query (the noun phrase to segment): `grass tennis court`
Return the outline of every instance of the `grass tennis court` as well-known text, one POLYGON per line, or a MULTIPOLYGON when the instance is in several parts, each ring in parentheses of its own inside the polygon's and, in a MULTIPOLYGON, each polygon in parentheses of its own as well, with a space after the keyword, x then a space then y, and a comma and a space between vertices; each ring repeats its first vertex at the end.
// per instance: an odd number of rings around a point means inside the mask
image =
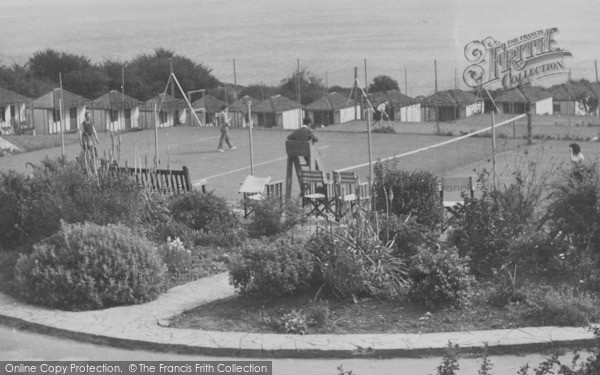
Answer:
MULTIPOLYGON (((180 169, 184 164, 189 168, 192 181, 206 179, 208 189, 229 200, 240 200, 238 192, 240 184, 250 172, 249 133, 247 129, 231 129, 230 133, 237 150, 220 153, 216 152, 220 132, 215 127, 179 127, 163 128, 158 130, 158 141, 160 168, 180 169)), ((460 141, 398 159, 399 166, 406 170, 426 170, 441 175, 451 173, 455 175, 472 174, 474 168, 491 168, 491 137, 471 137, 460 141)), ((320 140, 317 144, 327 172, 334 170, 368 163, 367 133, 358 131, 360 124, 351 125, 357 128, 353 131, 339 127, 340 131, 332 131, 333 127, 315 131, 320 140)), ((284 180, 286 169, 285 138, 292 131, 278 130, 254 130, 253 137, 254 175, 261 177, 270 176, 273 180, 284 180)), ((372 133, 372 149, 373 161, 454 139, 447 135, 419 134, 411 132, 392 134, 372 133)), ((517 135, 517 139, 506 137, 496 139, 498 174, 511 175, 510 165, 517 156, 542 144, 548 146, 544 150, 549 156, 543 160, 568 160, 567 147, 570 141, 536 141, 537 146, 527 147, 526 141, 517 135)), ((120 163, 135 166, 136 156, 139 164, 152 166, 154 155, 154 131, 139 131, 121 134, 121 154, 120 163)), ((60 147, 11 156, 2 160, 1 170, 14 169, 26 171, 25 162, 37 163, 47 155, 57 158, 60 154, 60 147)), ((470 118, 468 124, 449 124, 470 130, 489 126, 488 116, 481 116, 478 123, 470 118)), ((583 153, 589 159, 600 152, 600 145, 596 142, 584 142, 583 153)), ((100 153, 110 148, 110 138, 108 134, 100 133, 101 143, 98 149, 100 153)), ((79 154, 80 148, 78 144, 65 146, 67 156, 72 159, 79 154)), ((355 170, 362 180, 366 180, 369 167, 362 167, 355 170)), ((595 127, 568 127, 569 131, 598 131, 595 127)), ((421 126, 428 129, 436 124, 425 123, 417 125, 412 123, 411 128, 421 126)), ((512 133, 512 124, 502 130, 512 133)), ((522 135, 523 125, 519 123, 517 129, 522 135)), ((298 192, 297 183, 294 176, 294 192, 298 192)), ((565 129, 562 125, 555 127, 565 129)))

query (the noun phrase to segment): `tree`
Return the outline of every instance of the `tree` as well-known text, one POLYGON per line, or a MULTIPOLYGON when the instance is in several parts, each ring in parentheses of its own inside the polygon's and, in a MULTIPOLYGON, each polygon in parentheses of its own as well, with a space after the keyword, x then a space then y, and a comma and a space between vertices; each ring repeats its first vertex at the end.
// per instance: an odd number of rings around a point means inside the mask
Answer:
POLYGON ((44 94, 57 86, 56 84, 48 79, 42 79, 33 77, 30 71, 26 66, 17 64, 16 63, 11 66, 0 65, 0 86, 30 98, 36 98, 44 94))
POLYGON ((374 78, 372 83, 369 87, 369 92, 376 92, 392 90, 398 90, 399 92, 399 87, 398 82, 387 75, 379 75, 374 78))
POLYGON ((255 85, 250 85, 241 89, 239 94, 239 98, 247 95, 257 100, 257 101, 261 101, 267 99, 272 96, 276 95, 278 91, 278 88, 273 86, 255 85))
POLYGON ((578 104, 580 109, 584 111, 588 114, 592 114, 596 112, 599 103, 597 98, 593 96, 589 96, 583 91, 577 91, 572 99, 578 104))
POLYGON ((322 82, 321 78, 314 74, 309 72, 305 67, 299 72, 295 72, 286 78, 282 80, 277 92, 283 96, 284 96, 297 101, 297 93, 298 73, 300 78, 301 103, 304 105, 308 104, 322 97, 326 90, 322 82))
POLYGON ((59 51, 48 48, 45 50, 35 52, 28 62, 29 69, 32 75, 37 78, 48 79, 54 82, 59 82, 59 73, 65 74, 76 71, 84 70, 92 68, 91 62, 87 57, 59 51))
MULTIPOLYGON (((142 54, 135 58, 127 65, 126 70, 131 76, 131 84, 128 86, 126 81, 126 91, 136 98, 143 100, 147 100, 160 93, 164 92, 169 77, 170 69, 170 61, 172 58, 173 66, 173 70, 184 92, 202 88, 209 89, 217 87, 220 83, 211 73, 211 70, 201 64, 197 64, 187 57, 176 55, 174 52, 161 48, 154 50, 154 54, 142 54)), ((175 89, 175 93, 176 97, 182 97, 179 89, 175 89)))

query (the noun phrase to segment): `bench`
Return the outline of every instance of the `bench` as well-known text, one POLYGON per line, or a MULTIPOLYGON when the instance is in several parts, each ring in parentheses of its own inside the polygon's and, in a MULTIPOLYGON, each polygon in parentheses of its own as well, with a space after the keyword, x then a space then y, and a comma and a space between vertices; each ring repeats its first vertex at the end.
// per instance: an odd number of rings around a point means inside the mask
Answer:
POLYGON ((114 172, 121 173, 134 177, 139 187, 149 188, 156 191, 179 193, 192 191, 194 188, 199 187, 203 193, 206 193, 206 181, 202 180, 193 185, 190 179, 188 167, 183 166, 182 170, 169 170, 159 169, 137 168, 111 166, 110 170, 114 172))

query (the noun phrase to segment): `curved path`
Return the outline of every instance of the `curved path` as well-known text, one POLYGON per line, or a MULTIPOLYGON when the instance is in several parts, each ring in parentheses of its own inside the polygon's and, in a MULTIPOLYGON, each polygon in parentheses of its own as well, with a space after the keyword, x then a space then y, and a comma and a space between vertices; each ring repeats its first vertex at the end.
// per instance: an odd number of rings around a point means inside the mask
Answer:
POLYGON ((185 311, 205 303, 233 295, 235 290, 229 285, 227 272, 173 288, 156 300, 142 305, 126 306, 94 311, 72 312, 42 308, 21 303, 9 296, 0 293, 0 323, 11 325, 78 340, 139 349, 222 356, 324 358, 372 357, 413 357, 441 354, 449 341, 459 345, 463 352, 479 352, 487 341, 491 354, 534 352, 556 347, 590 346, 595 344, 596 338, 591 332, 583 328, 565 327, 543 327, 479 331, 420 334, 358 334, 336 335, 290 335, 208 331, 168 328, 168 319, 185 311))

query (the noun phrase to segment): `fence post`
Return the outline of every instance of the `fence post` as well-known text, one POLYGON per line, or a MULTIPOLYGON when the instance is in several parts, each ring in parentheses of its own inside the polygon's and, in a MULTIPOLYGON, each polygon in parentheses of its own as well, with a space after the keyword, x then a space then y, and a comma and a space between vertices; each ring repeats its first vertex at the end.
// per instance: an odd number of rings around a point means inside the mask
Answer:
POLYGON ((530 112, 527 112, 526 116, 527 118, 527 143, 528 145, 532 145, 532 117, 530 112))

